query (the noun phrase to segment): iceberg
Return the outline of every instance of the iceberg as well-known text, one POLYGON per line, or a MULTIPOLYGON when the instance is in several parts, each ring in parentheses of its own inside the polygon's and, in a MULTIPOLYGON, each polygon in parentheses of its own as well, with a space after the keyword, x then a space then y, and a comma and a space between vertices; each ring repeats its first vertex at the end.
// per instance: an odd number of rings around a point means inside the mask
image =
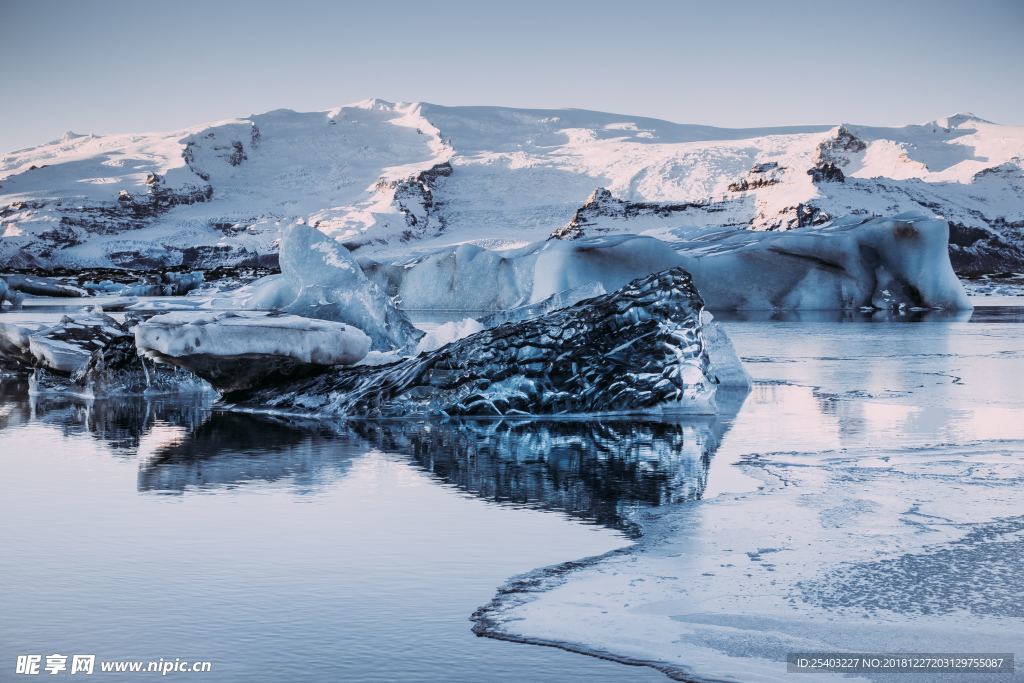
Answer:
POLYGON ((420 256, 385 264, 362 260, 362 266, 371 279, 408 309, 499 311, 536 304, 565 291, 598 284, 607 292, 615 291, 637 278, 682 264, 682 260, 668 244, 654 238, 629 235, 614 235, 573 241, 548 240, 507 251, 495 251, 468 244, 458 245, 420 256))
POLYGON ((596 284, 611 292, 633 279, 674 266, 686 268, 711 311, 742 310, 970 309, 971 305, 949 262, 947 222, 916 214, 903 214, 890 218, 839 221, 827 227, 793 229, 783 233, 728 229, 679 228, 658 233, 664 240, 647 235, 609 235, 571 240, 549 240, 506 251, 493 251, 472 245, 459 245, 392 263, 362 262, 367 274, 406 308, 499 311, 537 303, 566 290, 596 284))
POLYGON ((202 393, 211 391, 210 385, 187 371, 174 366, 149 361, 139 353, 132 335, 117 339, 93 352, 87 363, 70 377, 70 382, 57 377, 47 376, 44 383, 38 375, 34 378, 37 391, 45 383, 51 389, 92 397, 129 396, 168 394, 202 393))
POLYGON ((125 285, 116 285, 108 281, 104 281, 92 286, 88 283, 84 286, 93 291, 106 291, 125 296, 182 296, 200 287, 205 281, 204 273, 200 271, 195 271, 190 273, 167 272, 149 276, 143 282, 125 285))
POLYGON ((15 369, 31 368, 35 363, 29 347, 29 336, 47 326, 43 323, 22 321, 16 322, 0 322, 0 362, 5 367, 15 369))
POLYGON ((361 331, 346 324, 279 313, 251 311, 205 312, 180 311, 155 316, 135 326, 135 343, 139 352, 154 360, 182 368, 201 376, 221 391, 236 391, 308 374, 332 366, 353 364, 364 358, 370 349, 370 338, 361 331))
POLYGON ((585 299, 602 295, 607 293, 604 287, 598 282, 592 282, 558 292, 537 303, 526 304, 510 309, 495 312, 480 318, 479 323, 484 327, 491 327, 503 323, 524 320, 575 304, 585 299))
POLYGON ((9 303, 12 309, 18 309, 22 306, 23 294, 19 291, 9 287, 6 281, 0 276, 0 308, 2 308, 5 301, 9 303))
POLYGON ((88 291, 73 285, 62 283, 52 278, 21 275, 3 275, 0 279, 6 281, 6 289, 18 291, 28 295, 54 297, 69 297, 73 298, 89 296, 88 291))
POLYGON ((31 359, 31 365, 65 375, 71 375, 80 370, 87 364, 94 351, 101 349, 116 340, 129 337, 127 329, 111 317, 100 312, 87 312, 63 317, 57 324, 36 330, 24 337, 28 345, 19 349, 23 358, 31 359))
POLYGON ((31 371, 29 383, 31 393, 65 393, 95 397, 100 396, 209 390, 206 383, 191 375, 168 366, 148 367, 137 351, 131 329, 137 321, 129 315, 123 324, 98 310, 66 316, 53 325, 29 321, 8 322, 0 323, 0 367, 19 373, 31 371))
POLYGON ((701 299, 685 270, 676 267, 637 279, 615 292, 521 322, 507 323, 472 335, 431 352, 386 365, 344 368, 271 388, 233 394, 226 397, 238 405, 288 412, 373 417, 399 417, 419 415, 513 416, 517 415, 644 412, 650 411, 713 412, 716 384, 710 376, 710 363, 701 334, 701 299))
POLYGON ((344 246, 311 226, 299 223, 291 226, 286 230, 280 245, 281 274, 262 278, 238 294, 241 299, 234 304, 242 309, 266 311, 279 310, 300 316, 344 323, 362 330, 370 337, 372 349, 383 351, 397 349, 412 351, 423 334, 409 320, 365 274, 344 246))
POLYGON ((702 229, 673 231, 678 240, 672 244, 683 259, 711 310, 769 310, 930 309, 967 310, 972 308, 963 286, 952 269, 948 252, 949 224, 918 214, 902 214, 894 217, 865 220, 847 219, 823 228, 798 229, 785 232, 760 233, 741 230, 702 229))
POLYGON ((714 319, 713 315, 704 309, 701 313, 701 329, 705 347, 709 357, 711 375, 721 387, 727 387, 740 390, 749 390, 752 385, 751 377, 744 367, 730 339, 724 330, 714 319))

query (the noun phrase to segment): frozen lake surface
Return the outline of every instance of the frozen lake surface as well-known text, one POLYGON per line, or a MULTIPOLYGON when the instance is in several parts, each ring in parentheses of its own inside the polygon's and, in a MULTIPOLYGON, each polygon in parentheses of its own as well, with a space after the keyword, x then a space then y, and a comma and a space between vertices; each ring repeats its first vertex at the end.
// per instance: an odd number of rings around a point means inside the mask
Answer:
POLYGON ((339 424, 288 423, 212 410, 208 399, 85 401, 60 397, 27 397, 25 383, 0 383, 0 587, 0 655, 6 666, 17 654, 96 653, 100 659, 210 659, 215 667, 203 680, 505 680, 574 681, 665 680, 663 672, 567 652, 572 650, 649 663, 702 678, 788 679, 780 657, 793 650, 1024 652, 1021 559, 1024 547, 1024 338, 1020 308, 990 307, 968 315, 901 322, 810 316, 800 320, 726 320, 725 324, 756 382, 753 393, 715 418, 449 424, 416 421, 339 424), (471 614, 486 604, 477 626, 501 637, 559 645, 561 650, 473 636, 471 614), (512 592, 495 592, 513 576, 512 592))
MULTIPOLYGON (((1024 576, 1019 565, 1024 551, 1024 343, 1018 311, 980 308, 968 322, 732 322, 725 325, 757 383, 713 457, 703 501, 649 511, 641 516, 644 534, 637 546, 576 566, 539 572, 508 585, 486 614, 487 629, 508 636, 621 658, 649 661, 680 675, 741 680, 789 680, 784 661, 788 652, 1021 652, 1024 648, 1024 576)), ((929 680, 961 680, 963 676, 929 675, 929 680)))

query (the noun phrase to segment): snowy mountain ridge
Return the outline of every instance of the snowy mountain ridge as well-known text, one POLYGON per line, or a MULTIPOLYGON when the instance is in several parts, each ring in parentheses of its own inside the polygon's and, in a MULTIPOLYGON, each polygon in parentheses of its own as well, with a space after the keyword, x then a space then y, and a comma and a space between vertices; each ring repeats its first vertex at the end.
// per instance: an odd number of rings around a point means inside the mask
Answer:
POLYGON ((957 114, 924 124, 890 128, 852 125, 727 129, 581 110, 535 110, 494 107, 452 107, 371 99, 319 113, 282 110, 165 133, 94 136, 70 133, 53 142, 0 156, 0 266, 8 268, 120 266, 134 268, 182 265, 192 267, 273 261, 281 228, 299 219, 377 259, 468 241, 491 248, 515 247, 550 236, 565 239, 615 232, 657 234, 680 227, 742 227, 758 230, 780 230, 825 224, 844 216, 872 217, 922 210, 951 222, 951 258, 958 271, 967 274, 1024 269, 1024 128, 998 125, 969 114, 957 114))

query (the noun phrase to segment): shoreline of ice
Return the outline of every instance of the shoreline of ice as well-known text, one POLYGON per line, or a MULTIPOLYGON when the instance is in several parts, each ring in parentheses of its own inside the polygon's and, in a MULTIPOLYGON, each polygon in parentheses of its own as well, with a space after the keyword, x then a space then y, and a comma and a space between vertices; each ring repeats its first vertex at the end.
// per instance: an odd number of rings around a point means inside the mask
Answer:
MULTIPOLYGON (((679 506, 641 511, 634 518, 644 533, 634 545, 616 552, 538 570, 510 579, 474 617, 479 635, 551 646, 604 658, 639 661, 683 680, 788 680, 784 653, 797 651, 918 652, 1012 652, 1024 649, 1024 618, 1017 598, 1024 590, 1017 563, 1024 546, 1024 419, 1012 369, 1024 352, 1014 324, 881 325, 870 340, 841 324, 823 324, 814 339, 782 334, 766 339, 764 323, 726 325, 756 381, 752 393, 712 459, 704 499, 679 506), (722 480, 725 469, 753 479, 753 487, 722 480), (752 342, 765 357, 749 356, 752 342)), ((850 680, 839 675, 807 676, 809 680, 850 680)), ((860 680, 904 680, 871 674, 860 680)))
MULTIPOLYGON (((761 535, 772 523, 757 527, 756 542, 735 549, 735 536, 717 543, 717 553, 703 555, 700 568, 682 572, 670 561, 680 542, 671 539, 685 518, 706 513, 738 523, 751 512, 762 512, 760 497, 769 496, 795 484, 781 479, 770 485, 767 472, 757 493, 737 493, 685 504, 688 509, 634 519, 644 533, 633 545, 601 555, 537 569, 510 579, 498 589, 495 599, 472 614, 475 634, 527 644, 549 646, 627 664, 649 666, 678 681, 788 681, 784 653, 798 651, 894 652, 899 651, 1015 652, 1022 646, 1019 617, 967 618, 959 611, 931 618, 922 625, 918 612, 885 614, 880 621, 865 621, 855 608, 865 602, 876 614, 885 600, 896 600, 903 589, 912 589, 919 578, 910 568, 896 587, 880 593, 857 594, 855 606, 846 613, 819 610, 795 617, 785 613, 783 603, 792 597, 782 595, 764 611, 750 610, 750 604, 771 600, 759 590, 779 581, 764 572, 778 573, 776 554, 792 549, 773 545, 779 536, 761 535), (723 584, 745 587, 708 601, 745 602, 743 609, 686 611, 683 602, 711 592, 723 584), (744 559, 763 574, 752 587, 742 582, 710 578, 717 565, 731 568, 744 559), (601 626, 601 616, 616 613, 610 624, 601 626)), ((830 568, 849 586, 858 585, 857 572, 869 572, 905 558, 927 566, 932 558, 976 550, 960 539, 950 539, 906 548, 881 560, 870 556, 852 564, 852 577, 843 577, 844 562, 830 568)), ((962 526, 977 524, 979 536, 1022 533, 1024 521, 1018 518, 995 518, 986 523, 962 522, 962 526)), ((981 443, 957 448, 984 453, 991 447, 1006 446, 1018 457, 1024 454, 1024 440, 1012 442, 981 443)), ((891 680, 883 676, 846 677, 835 675, 808 675, 807 680, 891 680)), ((1012 563, 1020 550, 1017 542, 1000 559, 1012 563)), ((840 606, 846 594, 835 590, 825 599, 840 606)), ((1012 589, 1001 596, 1004 608, 1016 593, 1012 589)), ((928 594, 937 584, 927 584, 918 594, 928 594)), ((976 552, 990 557, 989 547, 976 552)), ((811 590, 824 588, 809 581, 811 590)), ((935 448, 942 458, 948 450, 935 448)))

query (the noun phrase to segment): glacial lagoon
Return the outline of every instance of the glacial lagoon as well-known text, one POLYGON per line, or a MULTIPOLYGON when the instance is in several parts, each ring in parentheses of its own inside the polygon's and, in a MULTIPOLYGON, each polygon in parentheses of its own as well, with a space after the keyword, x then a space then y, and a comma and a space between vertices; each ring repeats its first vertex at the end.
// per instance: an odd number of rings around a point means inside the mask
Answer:
POLYGON ((891 638, 913 638, 915 622, 940 635, 955 624, 986 644, 1024 651, 1018 564, 1024 474, 1024 395, 1018 385, 1024 354, 1020 307, 982 307, 951 320, 723 320, 755 383, 751 393, 716 416, 514 421, 302 421, 222 411, 208 395, 91 401, 60 395, 29 396, 23 380, 0 384, 0 513, 9 521, 0 533, 0 640, 6 653, 93 653, 103 659, 181 658, 214 662, 204 680, 481 680, 591 681, 665 680, 665 673, 613 660, 647 660, 674 674, 701 677, 766 675, 779 652, 813 635, 871 642, 862 625, 888 624, 891 638), (934 573, 936 586, 954 570, 967 579, 947 584, 977 586, 929 603, 930 581, 906 579, 917 570, 934 573), (515 576, 535 577, 535 592, 498 592, 515 576), (858 604, 828 587, 860 585, 858 604), (730 601, 745 595, 745 619, 736 620, 730 601), (560 645, 556 648, 517 643, 515 639, 560 645), (475 636, 473 627, 509 640, 475 636), (748 520, 776 520, 772 528, 748 520))

